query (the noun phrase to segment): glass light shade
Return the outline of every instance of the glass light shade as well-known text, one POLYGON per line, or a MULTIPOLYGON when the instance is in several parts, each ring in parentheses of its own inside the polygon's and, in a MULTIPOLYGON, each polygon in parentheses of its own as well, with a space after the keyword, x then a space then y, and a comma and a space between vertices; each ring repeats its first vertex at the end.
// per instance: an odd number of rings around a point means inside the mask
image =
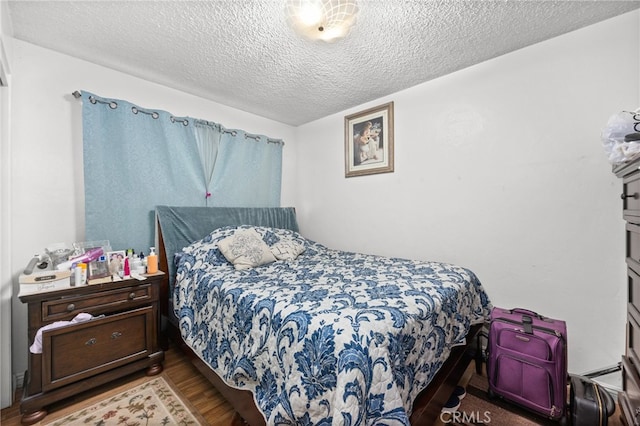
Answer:
POLYGON ((355 22, 358 11, 357 0, 287 0, 286 7, 286 13, 288 24, 299 34, 310 39, 330 42, 347 35, 355 22))

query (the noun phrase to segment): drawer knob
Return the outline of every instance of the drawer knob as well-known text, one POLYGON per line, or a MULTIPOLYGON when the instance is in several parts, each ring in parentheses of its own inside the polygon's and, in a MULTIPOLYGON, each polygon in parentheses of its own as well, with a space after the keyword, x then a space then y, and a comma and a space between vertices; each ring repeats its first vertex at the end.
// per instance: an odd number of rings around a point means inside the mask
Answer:
POLYGON ((113 332, 111 336, 111 339, 116 339, 122 336, 122 334, 123 333, 115 331, 117 332, 113 332))
POLYGON ((96 338, 92 338, 90 339, 84 343, 86 344, 84 345, 91 346, 97 343, 97 339, 96 338))
POLYGON ((620 197, 621 197, 622 200, 626 200, 624 199, 628 198, 638 199, 638 193, 628 194, 622 193, 620 197))
POLYGON ((67 311, 70 312, 74 310, 75 310, 75 304, 71 303, 67 306, 67 311))
POLYGON ((133 300, 135 297, 136 296, 134 292, 131 292, 129 295, 129 299, 133 300))

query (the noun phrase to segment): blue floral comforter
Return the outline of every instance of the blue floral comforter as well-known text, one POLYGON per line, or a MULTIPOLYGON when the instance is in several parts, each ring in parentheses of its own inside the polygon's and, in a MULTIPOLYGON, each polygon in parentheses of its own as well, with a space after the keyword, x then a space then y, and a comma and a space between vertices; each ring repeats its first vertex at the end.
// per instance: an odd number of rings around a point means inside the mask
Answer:
POLYGON ((474 273, 462 267, 441 263, 391 258, 332 250, 288 230, 254 227, 269 246, 283 239, 302 243, 305 250, 295 260, 280 261, 238 272, 217 249, 216 242, 246 226, 221 228, 185 249, 178 257, 173 306, 185 341, 229 386, 252 390, 257 405, 269 425, 362 425, 367 424, 408 425, 414 399, 429 383, 447 358, 453 345, 461 343, 471 324, 485 320, 491 307, 488 298, 474 273))

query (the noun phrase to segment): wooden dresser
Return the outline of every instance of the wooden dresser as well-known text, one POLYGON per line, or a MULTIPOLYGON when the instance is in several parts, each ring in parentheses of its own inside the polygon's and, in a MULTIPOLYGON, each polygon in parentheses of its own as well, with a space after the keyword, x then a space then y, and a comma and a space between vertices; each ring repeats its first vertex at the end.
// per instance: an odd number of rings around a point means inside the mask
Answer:
POLYGON ((622 370, 623 390, 619 395, 618 401, 622 412, 620 417, 628 425, 640 425, 640 159, 626 164, 614 167, 614 172, 623 182, 621 194, 626 233, 627 295, 627 314, 626 347, 625 354, 622 358, 622 370))
POLYGON ((29 353, 28 368, 24 380, 24 391, 21 403, 22 423, 28 425, 42 420, 47 414, 46 406, 52 403, 146 368, 148 376, 161 373, 164 353, 159 346, 159 287, 164 274, 160 272, 143 280, 130 279, 111 283, 73 287, 55 291, 19 296, 21 302, 28 304, 28 327, 29 345, 32 345, 39 329, 44 326, 59 321, 70 321, 80 313, 91 314, 94 318, 87 321, 70 324, 44 331, 42 335, 42 353, 29 353))

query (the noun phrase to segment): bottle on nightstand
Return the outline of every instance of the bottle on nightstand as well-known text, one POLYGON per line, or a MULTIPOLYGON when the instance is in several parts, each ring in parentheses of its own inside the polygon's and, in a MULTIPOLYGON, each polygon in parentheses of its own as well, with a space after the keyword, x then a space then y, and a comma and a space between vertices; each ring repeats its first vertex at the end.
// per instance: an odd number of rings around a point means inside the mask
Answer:
POLYGON ((151 247, 149 255, 147 257, 147 273, 150 274, 154 274, 158 272, 158 258, 156 253, 155 252, 155 247, 151 247))

